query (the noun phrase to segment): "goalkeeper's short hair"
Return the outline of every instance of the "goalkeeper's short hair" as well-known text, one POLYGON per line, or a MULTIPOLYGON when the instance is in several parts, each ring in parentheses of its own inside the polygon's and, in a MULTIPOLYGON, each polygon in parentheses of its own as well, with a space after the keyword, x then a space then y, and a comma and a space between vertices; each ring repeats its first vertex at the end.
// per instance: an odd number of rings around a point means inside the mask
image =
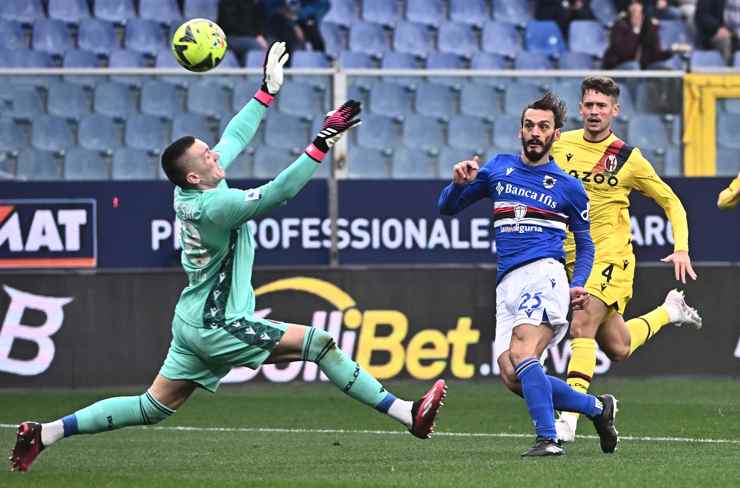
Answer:
POLYGON ((170 144, 163 152, 161 158, 161 162, 162 168, 170 181, 174 184, 182 188, 190 188, 191 185, 186 181, 186 169, 183 157, 185 153, 195 142, 195 137, 191 136, 184 136, 170 144))

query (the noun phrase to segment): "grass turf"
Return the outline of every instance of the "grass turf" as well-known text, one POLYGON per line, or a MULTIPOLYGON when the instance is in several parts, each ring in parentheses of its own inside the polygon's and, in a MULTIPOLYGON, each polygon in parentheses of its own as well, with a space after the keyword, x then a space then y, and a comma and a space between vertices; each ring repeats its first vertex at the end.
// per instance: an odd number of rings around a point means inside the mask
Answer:
MULTIPOLYGON (((623 439, 617 454, 602 455, 596 438, 584 437, 567 446, 567 455, 560 458, 523 459, 518 455, 532 444, 534 438, 524 402, 506 391, 499 383, 452 382, 434 439, 425 442, 414 438, 394 422, 348 398, 329 384, 259 385, 225 388, 215 395, 199 392, 173 417, 155 428, 130 428, 112 433, 68 438, 44 452, 28 474, 0 471, 0 486, 107 487, 119 486, 206 487, 254 486, 267 487, 383 487, 570 486, 647 486, 656 487, 737 486, 740 474, 740 380, 674 378, 642 380, 596 380, 598 392, 613 392, 620 400, 619 433, 636 439, 623 439), (198 427, 304 429, 306 431, 274 432, 198 430, 172 430, 177 426, 198 427), (729 443, 648 440, 644 437, 675 437, 701 439, 730 439, 729 443), (315 432, 320 429, 373 430, 387 433, 315 432), (453 433, 497 434, 480 436, 449 435, 453 433)), ((106 396, 140 393, 136 391, 84 391, 0 391, 0 424, 14 424, 23 419, 51 420, 106 396)), ((393 392, 406 397, 418 397, 427 386, 412 382, 387 384, 393 392)), ((4 427, 0 429, 0 443, 7 453, 14 441, 14 428, 4 427)), ((587 419, 580 420, 579 434, 591 436, 595 433, 587 419)))

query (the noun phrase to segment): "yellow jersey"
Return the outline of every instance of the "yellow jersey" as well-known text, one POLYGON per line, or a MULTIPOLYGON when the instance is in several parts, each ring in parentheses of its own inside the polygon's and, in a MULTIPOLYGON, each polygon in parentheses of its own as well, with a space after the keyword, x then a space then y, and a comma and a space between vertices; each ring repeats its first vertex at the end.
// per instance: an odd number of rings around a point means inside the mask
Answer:
MULTIPOLYGON (((583 128, 562 133, 560 139, 553 146, 551 154, 561 168, 582 181, 590 200, 591 236, 596 248, 595 261, 619 260, 632 255, 631 226, 629 211, 629 194, 633 189, 651 198, 663 208, 673 228, 674 251, 688 251, 688 227, 685 209, 673 191, 656 173, 654 169, 637 148, 628 145, 612 133, 599 143, 585 140, 583 128)), ((570 232, 564 244, 568 262, 574 260, 575 248, 573 237, 570 232)))
POLYGON ((721 209, 731 209, 738 205, 740 201, 740 173, 731 183, 729 186, 718 195, 718 199, 717 206, 721 209))

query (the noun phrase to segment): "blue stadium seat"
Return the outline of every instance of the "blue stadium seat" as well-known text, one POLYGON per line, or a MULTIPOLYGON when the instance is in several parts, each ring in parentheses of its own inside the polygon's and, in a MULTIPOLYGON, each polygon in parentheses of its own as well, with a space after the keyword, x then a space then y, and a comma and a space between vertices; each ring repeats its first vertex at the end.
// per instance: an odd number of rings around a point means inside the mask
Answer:
POLYGON ((116 124, 113 119, 104 115, 94 114, 80 119, 78 130, 78 138, 80 146, 87 149, 106 152, 112 154, 113 151, 121 146, 121 127, 116 124))
POLYGON ((41 0, 3 0, 0 4, 0 18, 20 22, 26 24, 31 24, 37 19, 46 17, 41 0))
POLYGON ((289 84, 285 84, 281 90, 278 100, 278 108, 281 112, 303 118, 307 120, 311 120, 318 114, 327 112, 328 108, 323 102, 324 96, 323 92, 317 90, 314 86, 307 84, 294 81, 289 84))
POLYGON ((4 52, 14 49, 25 49, 29 47, 23 31, 22 26, 19 22, 4 19, 0 18, 0 48, 2 48, 4 52))
POLYGON ((183 104, 182 95, 174 85, 163 81, 155 80, 148 80, 142 83, 140 97, 140 108, 142 113, 170 119, 174 119, 180 116, 183 111, 183 104))
POLYGON ((624 84, 620 84, 620 93, 618 101, 620 108, 620 113, 619 118, 623 120, 628 120, 632 116, 638 112, 634 99, 630 90, 628 86, 624 84))
POLYGON ((292 64, 291 67, 296 68, 328 68, 331 66, 327 57, 324 53, 315 51, 299 51, 301 50, 291 53, 292 64))
MULTIPOLYGON (((261 76, 257 77, 249 78, 241 78, 237 80, 233 87, 232 94, 232 112, 237 112, 243 108, 253 97, 256 92, 261 86, 261 76)), ((291 84, 284 84, 283 89, 288 87, 291 84)), ((278 99, 278 103, 282 95, 282 89, 281 94, 278 99)), ((223 116, 222 120, 228 118, 223 116)))
POLYGON ((362 8, 361 12, 363 20, 380 24, 385 26, 392 27, 401 19, 401 12, 399 7, 399 3, 395 0, 376 0, 372 2, 368 1, 362 2, 362 8))
POLYGON ((352 99, 360 101, 362 103, 363 109, 367 109, 369 106, 369 89, 363 86, 354 83, 350 83, 348 87, 348 94, 347 92, 348 99, 352 99))
POLYGON ((225 53, 223 58, 218 67, 229 68, 241 68, 242 66, 234 51, 228 50, 225 53))
POLYGON ((716 156, 716 176, 735 177, 740 170, 740 164, 738 156, 737 149, 721 147, 718 146, 716 156))
POLYGON ((591 0, 590 7, 595 17, 600 23, 606 27, 611 27, 617 18, 618 13, 613 0, 591 0))
POLYGON ((454 114, 456 105, 456 98, 455 94, 450 87, 428 82, 423 82, 418 85, 415 94, 415 106, 416 110, 419 114, 437 118, 441 120, 447 120, 454 114))
POLYGON ((508 69, 508 62, 506 57, 500 54, 484 52, 478 52, 473 55, 470 68, 474 70, 497 70, 508 69))
POLYGON ((162 24, 170 25, 171 24, 179 25, 183 20, 177 0, 139 0, 139 14, 142 19, 147 19, 156 21, 162 24))
MULTIPOLYGON (((381 61, 381 68, 386 69, 418 69, 417 57, 412 54, 392 51, 385 54, 381 61)), ((383 80, 387 82, 398 84, 414 89, 423 78, 415 76, 384 76, 383 80)))
POLYGON ((158 117, 144 114, 132 114, 126 121, 124 137, 124 141, 127 146, 134 148, 153 152, 158 154, 165 146, 169 140, 169 130, 168 125, 165 121, 158 117))
POLYGON ((590 70, 594 68, 594 59, 592 55, 582 52, 567 51, 567 52, 562 53, 558 60, 558 68, 564 70, 590 70))
POLYGON ((131 50, 149 55, 153 57, 160 51, 169 48, 166 44, 167 41, 161 26, 158 22, 146 19, 132 18, 127 21, 124 41, 126 49, 131 50))
POLYGON ((451 22, 445 22, 440 27, 438 33, 438 47, 439 51, 455 54, 470 59, 479 49, 477 39, 472 27, 466 24, 451 22))
POLYGON ((85 88, 77 84, 62 82, 58 82, 50 85, 47 97, 47 110, 49 114, 76 121, 91 112, 90 101, 88 94, 85 88))
POLYGON ((71 127, 64 118, 47 115, 41 115, 34 118, 32 125, 31 142, 34 147, 48 151, 63 151, 75 143, 73 132, 71 127))
POLYGON ((112 178, 115 180, 156 180, 159 165, 154 155, 144 150, 129 147, 117 149, 114 153, 112 163, 112 178))
MULTIPOLYGON (((163 50, 158 52, 155 58, 155 66, 158 68, 175 68, 182 69, 182 75, 162 75, 157 78, 160 80, 185 89, 188 87, 190 81, 193 81, 197 78, 193 78, 187 75, 187 73, 177 62, 171 51, 167 50, 163 50)), ((221 81, 214 78, 211 79, 215 82, 221 81)))
MULTIPOLYGON (((466 69, 466 64, 463 58, 455 54, 435 51, 429 54, 426 61, 426 69, 466 69)), ((449 76, 432 76, 428 78, 430 82, 437 84, 446 85, 452 87, 457 90, 466 83, 467 77, 449 76)))
POLYGON ((245 179, 253 177, 254 155, 254 151, 250 151, 249 148, 236 158, 227 169, 226 174, 227 178, 232 179, 245 179))
POLYGON ((42 51, 54 55, 62 56, 66 50, 74 49, 74 42, 67 26, 64 22, 52 19, 40 18, 33 23, 33 27, 32 46, 34 50, 42 51))
POLYGON ((684 57, 679 54, 675 54, 666 60, 654 62, 649 64, 645 69, 652 70, 666 70, 681 71, 685 70, 685 64, 684 57))
POLYGON ((37 51, 30 49, 19 48, 6 51, 0 61, 0 65, 11 68, 43 68, 52 67, 52 60, 50 54, 45 52, 37 51))
POLYGON ((661 48, 665 50, 669 50, 672 44, 677 43, 693 44, 692 38, 687 25, 683 20, 661 20, 659 26, 660 40, 661 48))
POLYGON ((345 50, 344 50, 339 53, 338 62, 341 67, 345 69, 372 69, 376 67, 372 57, 368 54, 345 50))
POLYGON ((433 49, 433 40, 432 33, 426 25, 403 21, 398 23, 394 33, 394 37, 393 46, 396 51, 401 52, 409 53, 419 57, 425 58, 429 52, 433 49))
POLYGON ((483 0, 450 0, 449 5, 449 16, 452 21, 471 25, 477 28, 482 28, 484 20, 488 17, 486 10, 486 2, 483 0))
POLYGON ((254 178, 263 179, 272 179, 281 171, 286 168, 295 160, 297 156, 290 148, 278 147, 274 147, 267 145, 260 145, 256 150, 254 155, 253 172, 254 178))
POLYGON ((400 140, 401 126, 390 117, 376 114, 363 115, 362 125, 356 130, 357 143, 366 148, 383 150, 390 153, 398 144, 400 140))
POLYGON ((119 24, 125 24, 129 19, 137 17, 134 7, 134 0, 95 0, 93 4, 94 8, 94 16, 98 18, 119 24))
MULTIPOLYGON (((450 180, 452 177, 452 168, 457 163, 466 160, 470 160, 477 154, 481 160, 481 166, 486 163, 485 151, 481 152, 447 146, 445 146, 440 152, 438 158, 437 177, 441 179, 450 180)), ((485 149, 489 149, 487 146, 485 149)))
POLYGON ((405 145, 409 147, 425 150, 430 154, 438 154, 440 148, 444 145, 445 137, 445 132, 443 124, 439 122, 436 118, 413 114, 407 116, 404 122, 403 139, 405 145))
POLYGON ((468 150, 472 153, 482 154, 491 144, 491 139, 489 127, 482 119, 465 115, 458 115, 451 118, 448 125, 448 137, 447 142, 448 146, 455 148, 468 150))
POLYGON ((670 147, 666 150, 665 157, 665 164, 662 176, 671 177, 679 177, 684 176, 684 174, 681 153, 682 149, 678 147, 670 147))
POLYGON ((264 61, 265 55, 265 51, 261 50, 250 50, 246 52, 245 67, 250 68, 262 68, 264 61))
POLYGON ((90 12, 88 4, 86 0, 48 0, 48 13, 50 18, 63 21, 70 24, 79 24, 81 20, 90 18, 90 12))
POLYGON ((273 112, 267 118, 265 122, 265 143, 271 146, 286 149, 294 150, 296 155, 309 143, 308 135, 309 124, 301 119, 287 114, 273 112))
POLYGON ((356 0, 331 0, 331 8, 323 20, 324 22, 328 22, 344 26, 349 28, 355 24, 358 18, 358 10, 356 0))
POLYGON ((460 101, 460 112, 465 115, 469 115, 481 118, 488 121, 492 121, 500 111, 497 91, 495 87, 487 84, 469 83, 462 87, 460 101))
POLYGON ((403 118, 407 114, 411 113, 412 97, 409 91, 405 88, 396 84, 383 82, 377 84, 371 89, 370 96, 370 112, 403 118))
POLYGON ((484 24, 481 43, 483 51, 491 53, 505 56, 513 60, 522 49, 522 41, 515 25, 507 22, 495 21, 488 21, 484 24))
POLYGON ((187 110, 196 113, 201 114, 214 119, 220 119, 224 114, 228 114, 230 111, 229 91, 221 85, 204 80, 191 83, 188 89, 186 104, 187 110))
POLYGON ((98 151, 91 150, 78 147, 74 147, 69 149, 65 154, 64 165, 64 179, 69 180, 87 181, 94 180, 105 180, 110 179, 110 170, 102 154, 98 151))
POLYGON ((13 155, 17 154, 21 149, 27 146, 27 139, 22 128, 13 120, 8 117, 0 117, 0 153, 10 153, 13 155))
POLYGON ((353 23, 349 37, 349 47, 351 51, 362 52, 377 57, 381 56, 390 49, 386 35, 382 26, 378 24, 361 21, 353 23))
POLYGON ((717 115, 717 129, 716 140, 718 146, 736 149, 740 148, 740 138, 737 137, 737 128, 740 127, 740 114, 735 113, 719 112, 717 115))
MULTIPOLYGON (((113 49, 108 57, 108 66, 111 68, 138 68, 146 66, 146 61, 143 54, 137 52, 124 49, 113 49)), ((112 80, 132 86, 137 86, 150 77, 144 76, 137 76, 115 75, 110 78, 112 80)))
POLYGON ((400 147, 392 153, 391 175, 393 178, 406 179, 433 179, 437 177, 437 159, 435 156, 419 150, 405 147, 400 147))
POLYGON ((380 150, 365 148, 353 145, 350 145, 348 149, 348 157, 347 174, 349 178, 355 178, 359 179, 368 178, 390 178, 390 171, 388 158, 384 152, 380 150))
POLYGON ((79 48, 99 54, 109 55, 113 49, 118 47, 114 25, 110 22, 94 18, 88 18, 81 21, 79 26, 78 37, 79 48))
POLYGON ((579 104, 581 100, 580 80, 574 79, 565 79, 565 78, 557 81, 552 88, 552 91, 556 94, 566 103, 567 115, 568 118, 579 118, 579 104))
POLYGON ((670 144, 667 131, 659 115, 651 114, 640 114, 632 117, 629 121, 627 136, 627 140, 630 144, 646 150, 665 150, 670 144))
POLYGON ((173 119, 171 139, 173 141, 188 135, 193 136, 203 141, 211 147, 215 145, 216 139, 213 129, 207 118, 197 114, 189 113, 182 113, 173 119))
POLYGON ((496 118, 493 129, 493 143, 498 153, 517 153, 521 151, 521 141, 518 134, 519 129, 521 125, 521 110, 525 107, 521 105, 520 112, 516 115, 510 115, 496 118))
POLYGON ((609 43, 607 32, 600 23, 596 21, 586 20, 575 20, 570 23, 568 39, 568 43, 571 51, 587 53, 602 58, 609 43))
POLYGON ((45 106, 40 92, 35 87, 31 86, 17 85, 11 89, 12 96, 11 101, 12 110, 10 112, 14 118, 21 120, 32 120, 45 113, 45 106))
POLYGON ((528 3, 521 0, 494 0, 493 2, 492 15, 493 19, 499 21, 506 22, 524 27, 532 17, 529 8, 528 3))
POLYGON ((204 18, 216 21, 218 17, 218 8, 219 0, 184 0, 183 14, 184 18, 190 19, 195 18, 204 18))
POLYGON ((514 69, 519 70, 547 70, 554 69, 554 63, 551 57, 545 53, 537 52, 521 51, 514 60, 514 69))
POLYGON ((556 22, 552 21, 530 21, 526 27, 524 37, 524 44, 527 51, 531 52, 542 53, 548 55, 558 55, 566 50, 565 43, 560 29, 556 22))
POLYGON ((339 25, 324 21, 320 24, 320 31, 323 37, 325 45, 325 52, 334 58, 338 57, 341 51, 347 49, 347 43, 344 35, 339 25))
POLYGON ((445 17, 445 0, 406 0, 406 19, 412 22, 423 24, 428 26, 437 27, 441 24, 445 17))
POLYGON ((712 50, 695 50, 691 52, 690 65, 692 70, 699 68, 705 68, 726 67, 726 63, 718 51, 712 50))
POLYGON ((27 148, 20 152, 17 161, 16 177, 21 180, 44 181, 53 181, 61 179, 61 166, 53 152, 31 148, 27 148))
POLYGON ((71 49, 64 54, 63 61, 63 67, 68 68, 95 68, 100 67, 100 61, 97 55, 93 52, 80 49, 71 49))

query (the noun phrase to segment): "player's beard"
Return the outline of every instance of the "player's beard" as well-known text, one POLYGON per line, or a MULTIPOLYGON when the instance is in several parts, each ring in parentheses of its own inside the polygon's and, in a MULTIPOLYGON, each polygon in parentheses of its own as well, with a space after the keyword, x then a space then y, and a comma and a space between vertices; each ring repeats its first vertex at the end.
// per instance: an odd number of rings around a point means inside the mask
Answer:
POLYGON ((529 161, 539 161, 543 156, 549 152, 554 142, 554 134, 544 141, 538 140, 539 144, 535 145, 529 144, 536 139, 530 139, 529 141, 525 141, 524 137, 521 138, 522 147, 525 155, 529 161))

